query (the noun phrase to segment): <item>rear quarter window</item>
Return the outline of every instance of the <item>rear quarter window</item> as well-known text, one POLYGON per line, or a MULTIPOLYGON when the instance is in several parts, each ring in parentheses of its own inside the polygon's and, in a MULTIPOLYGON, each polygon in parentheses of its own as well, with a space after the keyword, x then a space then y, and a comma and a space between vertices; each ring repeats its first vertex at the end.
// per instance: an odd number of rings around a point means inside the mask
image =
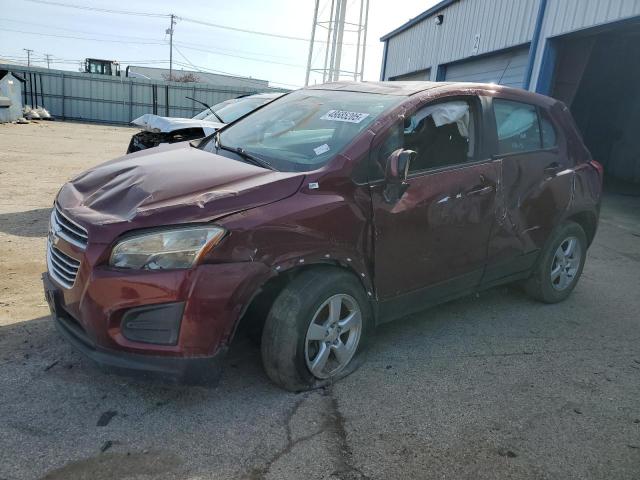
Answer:
POLYGON ((557 145, 557 135, 556 130, 552 122, 548 117, 546 113, 541 112, 540 119, 540 124, 542 139, 542 147, 546 149, 554 147, 557 145))
POLYGON ((518 153, 542 149, 542 143, 537 108, 532 105, 501 99, 494 99, 493 104, 496 122, 498 141, 498 153, 503 154, 518 153))

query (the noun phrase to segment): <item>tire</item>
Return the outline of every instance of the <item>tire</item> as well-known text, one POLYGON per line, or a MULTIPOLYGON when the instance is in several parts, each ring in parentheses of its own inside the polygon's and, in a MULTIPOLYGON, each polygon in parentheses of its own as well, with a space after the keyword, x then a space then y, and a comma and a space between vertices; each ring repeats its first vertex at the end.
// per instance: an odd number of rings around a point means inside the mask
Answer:
POLYGON ((282 291, 274 302, 266 320, 262 336, 261 349, 264 369, 271 380, 286 390, 297 392, 323 387, 353 372, 361 363, 362 353, 371 329, 372 319, 370 304, 359 280, 349 273, 330 267, 319 267, 299 273, 282 291), (357 318, 358 310, 360 315, 359 329, 357 318), (338 311, 338 316, 331 314, 338 311), (324 368, 319 368, 323 361, 324 368))
POLYGON ((586 235, 581 226, 574 222, 566 222, 557 229, 547 243, 535 267, 532 275, 524 284, 525 290, 531 297, 542 302, 552 304, 565 300, 571 293, 578 282, 584 266, 588 245, 586 235), (573 248, 573 253, 569 255, 570 248, 573 248))

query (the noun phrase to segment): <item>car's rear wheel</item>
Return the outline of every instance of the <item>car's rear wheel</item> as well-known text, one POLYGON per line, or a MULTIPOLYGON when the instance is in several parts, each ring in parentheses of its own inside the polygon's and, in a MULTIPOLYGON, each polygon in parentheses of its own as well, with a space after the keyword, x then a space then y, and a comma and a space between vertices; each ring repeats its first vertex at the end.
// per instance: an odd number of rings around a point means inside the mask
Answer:
POLYGON ((265 371, 273 381, 287 390, 300 391, 321 387, 351 373, 359 363, 359 354, 363 349, 371 321, 370 306, 360 282, 351 274, 332 268, 319 267, 299 274, 283 290, 275 301, 267 318, 262 337, 262 355, 265 371))
POLYGON ((543 251, 531 277, 525 284, 526 292, 536 299, 546 303, 557 303, 567 298, 575 287, 581 275, 585 263, 587 248, 587 242, 586 235, 581 226, 573 222, 567 222, 557 229, 543 251))

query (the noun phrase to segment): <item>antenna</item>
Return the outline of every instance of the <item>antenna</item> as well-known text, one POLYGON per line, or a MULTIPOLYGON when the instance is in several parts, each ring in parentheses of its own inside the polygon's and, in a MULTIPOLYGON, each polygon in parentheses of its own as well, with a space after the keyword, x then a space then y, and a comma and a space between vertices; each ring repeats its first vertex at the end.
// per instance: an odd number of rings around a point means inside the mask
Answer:
POLYGON ((504 76, 512 62, 513 56, 508 60, 508 61, 503 71, 502 72, 500 77, 497 83, 500 84, 504 76))
POLYGON ((311 37, 307 62, 305 85, 308 85, 313 76, 316 82, 321 79, 322 83, 339 80, 345 78, 362 81, 365 59, 369 5, 369 0, 316 0, 315 4, 311 37), (324 62, 322 67, 314 66, 314 56, 316 61, 324 55, 324 62))

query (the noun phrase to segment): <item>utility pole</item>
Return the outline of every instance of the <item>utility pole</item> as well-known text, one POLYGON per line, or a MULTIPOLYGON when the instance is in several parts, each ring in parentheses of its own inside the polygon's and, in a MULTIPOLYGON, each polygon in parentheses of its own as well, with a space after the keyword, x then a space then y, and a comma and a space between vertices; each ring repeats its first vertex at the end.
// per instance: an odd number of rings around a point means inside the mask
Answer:
POLYGON ((30 67, 30 56, 33 51, 32 49, 22 49, 27 52, 28 62, 28 67, 30 67))
POLYGON ((169 34, 170 38, 170 65, 169 79, 171 82, 172 78, 172 61, 173 39, 174 27, 176 23, 175 17, 176 18, 174 14, 170 14, 170 28, 166 30, 166 34, 169 34))
POLYGON ((49 54, 45 54, 47 65, 47 69, 50 69, 50 61, 51 55, 49 54))

